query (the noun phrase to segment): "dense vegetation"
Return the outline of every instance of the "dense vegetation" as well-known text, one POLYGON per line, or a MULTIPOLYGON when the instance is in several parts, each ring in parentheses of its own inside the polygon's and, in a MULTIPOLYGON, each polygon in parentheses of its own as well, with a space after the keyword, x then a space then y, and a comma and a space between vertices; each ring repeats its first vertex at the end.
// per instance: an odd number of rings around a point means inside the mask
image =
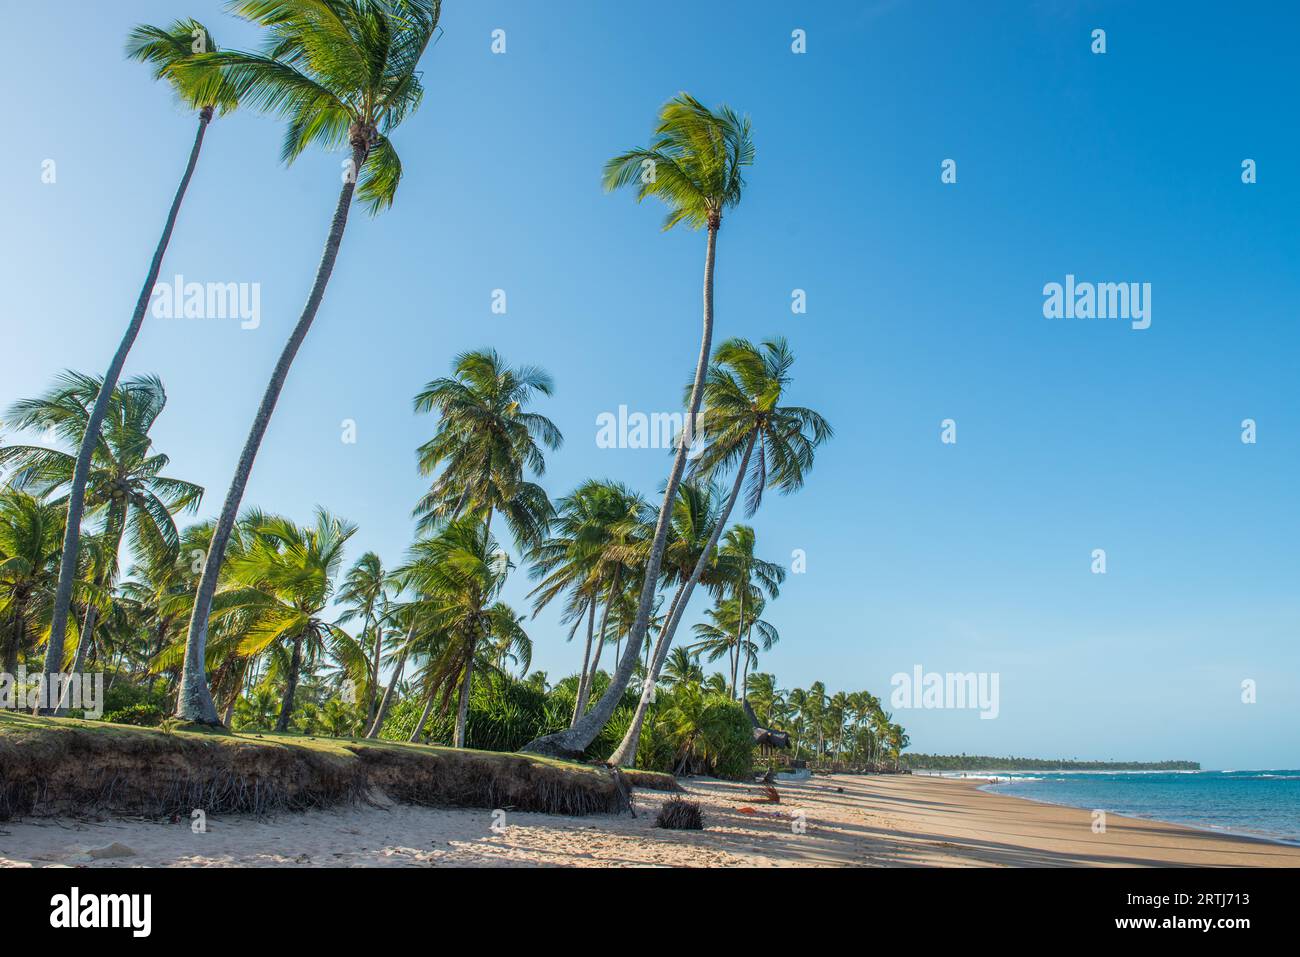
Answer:
POLYGON ((907 753, 902 756, 900 765, 911 770, 1030 771, 1173 771, 1200 770, 1200 762, 1175 760, 1154 762, 1087 761, 1014 757, 996 757, 980 755, 937 755, 918 753, 907 753))

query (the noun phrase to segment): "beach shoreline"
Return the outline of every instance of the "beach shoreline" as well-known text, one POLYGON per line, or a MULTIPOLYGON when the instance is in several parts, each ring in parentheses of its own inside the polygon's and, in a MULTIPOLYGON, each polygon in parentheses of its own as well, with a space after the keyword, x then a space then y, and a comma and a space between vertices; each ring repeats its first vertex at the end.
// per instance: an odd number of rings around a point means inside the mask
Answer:
POLYGON ((778 785, 781 804, 765 803, 756 784, 683 778, 684 797, 702 804, 704 831, 670 831, 653 826, 658 807, 672 795, 637 789, 635 814, 576 817, 468 808, 435 808, 393 804, 378 794, 366 805, 253 818, 214 815, 197 834, 190 821, 31 819, 0 824, 0 866, 186 867, 365 866, 820 866, 1100 866, 1273 866, 1300 867, 1300 848, 1256 837, 1232 835, 1153 820, 1108 815, 1104 832, 1094 832, 1091 811, 983 791, 979 781, 916 775, 834 775, 778 785))

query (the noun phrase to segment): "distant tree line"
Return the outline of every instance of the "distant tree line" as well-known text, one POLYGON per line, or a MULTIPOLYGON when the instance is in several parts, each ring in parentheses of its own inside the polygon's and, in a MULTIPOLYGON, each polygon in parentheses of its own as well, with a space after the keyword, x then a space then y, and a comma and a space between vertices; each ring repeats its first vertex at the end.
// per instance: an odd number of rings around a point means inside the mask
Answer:
POLYGON ((998 757, 982 755, 938 755, 919 753, 906 753, 901 756, 902 766, 910 770, 1031 771, 1170 771, 1201 770, 1200 762, 1176 760, 1145 762, 1087 761, 1017 757, 998 757))

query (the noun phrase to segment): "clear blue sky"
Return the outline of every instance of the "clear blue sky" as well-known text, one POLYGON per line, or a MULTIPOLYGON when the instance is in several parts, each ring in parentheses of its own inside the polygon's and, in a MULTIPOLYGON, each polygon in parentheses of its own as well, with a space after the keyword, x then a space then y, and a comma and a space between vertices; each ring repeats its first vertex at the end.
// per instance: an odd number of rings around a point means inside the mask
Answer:
MULTIPOLYGON (((350 557, 372 548, 395 565, 412 535, 409 511, 422 488, 413 455, 433 423, 410 412, 410 397, 460 350, 488 346, 552 372, 559 392, 541 407, 566 433, 543 482, 554 497, 589 475, 620 478, 651 494, 670 464, 666 452, 596 448, 598 412, 672 409, 697 351, 703 235, 658 229, 663 208, 600 191, 603 160, 647 139, 658 105, 681 89, 752 114, 758 154, 742 206, 723 223, 718 262, 718 336, 786 334, 798 355, 793 399, 823 412, 837 429, 801 495, 769 498, 755 522, 763 556, 786 562, 801 547, 809 563, 768 610, 783 640, 761 663, 788 688, 813 682, 888 695, 891 674, 912 670, 999 672, 1001 717, 981 721, 973 711, 898 711, 918 750, 1138 759, 1189 757, 1213 767, 1297 767, 1300 718, 1296 364, 1299 249, 1295 45, 1300 16, 1279 4, 1227 14, 1216 5, 819 3, 659 4, 652 24, 637 4, 446 1, 441 39, 425 59, 426 104, 395 137, 407 171, 395 209, 373 220, 356 213, 324 305, 285 390, 244 501, 306 520, 317 502, 361 525, 350 557), (1152 283, 1153 325, 1043 318, 1042 286, 1065 278, 1152 283), (939 422, 957 420, 958 445, 940 444, 939 422), (791 315, 791 289, 807 289, 808 314, 791 315), (1239 441, 1244 417, 1258 420, 1258 444, 1239 441), (489 312, 494 288, 507 290, 508 315, 489 312), (1241 184, 1242 159, 1258 161, 1258 184, 1241 184), (1108 574, 1090 573, 1092 549, 1107 550, 1108 574), (958 161, 957 185, 940 184, 943 159, 958 161), (1241 680, 1258 682, 1258 704, 1240 703, 1241 680), (1090 53, 1090 31, 1107 30, 1107 54, 1090 53), (357 420, 358 443, 340 442, 342 419, 357 420), (807 54, 790 52, 792 29, 807 30, 807 54), (507 54, 489 52, 494 28, 506 30, 507 54)), ((194 120, 120 50, 130 25, 194 14, 228 47, 254 43, 252 31, 211 0, 82 2, 15 7, 0 45, 11 143, 0 154, 3 203, 0 404, 42 390, 63 367, 101 373, 127 319, 193 135, 194 120), (41 160, 57 161, 57 184, 41 183, 41 160)), ((279 125, 252 113, 214 121, 162 275, 262 285, 262 327, 246 332, 230 321, 147 321, 126 371, 162 375, 170 401, 155 434, 176 475, 206 486, 205 516, 218 508, 266 378, 306 295, 335 198, 341 156, 311 153, 287 170, 278 164, 279 125)), ((554 677, 575 670, 579 651, 549 613, 531 623, 536 665, 554 677)), ((508 593, 521 608, 528 581, 520 572, 508 593)))

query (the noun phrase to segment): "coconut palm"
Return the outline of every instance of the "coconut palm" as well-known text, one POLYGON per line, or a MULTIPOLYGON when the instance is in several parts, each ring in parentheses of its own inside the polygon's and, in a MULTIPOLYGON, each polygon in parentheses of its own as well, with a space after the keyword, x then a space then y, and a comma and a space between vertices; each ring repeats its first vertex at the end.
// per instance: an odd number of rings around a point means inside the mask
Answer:
POLYGON ((475 668, 509 653, 527 669, 531 660, 531 644, 514 611, 498 598, 512 565, 491 534, 486 523, 467 517, 451 521, 436 535, 416 542, 400 575, 418 594, 425 611, 436 623, 436 650, 430 654, 422 685, 427 696, 425 713, 415 731, 421 731, 435 698, 440 697, 444 712, 456 690, 460 690, 453 745, 464 748, 472 679, 475 668))
POLYGON ((338 596, 339 603, 348 606, 338 620, 339 625, 360 618, 362 626, 358 644, 362 652, 363 684, 367 727, 374 722, 379 695, 378 690, 385 634, 385 618, 390 598, 391 576, 385 572, 381 559, 373 552, 365 552, 347 573, 338 596))
POLYGON ((756 715, 764 726, 773 727, 774 720, 780 717, 786 703, 786 692, 779 689, 775 675, 768 673, 755 673, 750 676, 748 696, 756 715))
MULTIPOLYGON (((783 337, 765 341, 760 347, 737 337, 718 346, 705 386, 705 408, 701 429, 705 445, 692 465, 693 474, 711 477, 735 470, 732 488, 706 544, 682 589, 659 641, 669 646, 695 587, 714 558, 714 549, 743 488, 746 492, 746 514, 753 515, 769 486, 786 495, 801 488, 813 463, 816 448, 833 434, 830 426, 819 414, 807 408, 780 405, 788 386, 794 358, 783 337)), ((637 713, 610 761, 624 765, 635 760, 638 736, 657 672, 652 666, 637 713)))
POLYGON ((187 189, 198 161, 206 129, 215 112, 226 113, 238 106, 237 90, 212 68, 197 68, 182 74, 177 68, 198 54, 217 49, 205 26, 193 20, 178 20, 166 28, 138 25, 129 36, 126 51, 129 58, 153 65, 155 78, 167 80, 181 104, 198 112, 199 122, 186 166, 172 201, 131 318, 116 351, 85 415, 86 423, 73 466, 68 493, 68 511, 44 670, 50 678, 62 666, 66 629, 75 575, 86 491, 101 427, 124 365, 140 329, 187 189))
POLYGON ((56 587, 65 513, 60 506, 14 488, 0 489, 0 661, 4 675, 14 675, 23 656, 34 648, 50 616, 56 587))
POLYGON ((699 640, 693 648, 707 656, 709 661, 716 661, 725 655, 728 657, 728 693, 734 700, 740 687, 742 658, 746 675, 749 661, 756 656, 758 645, 749 638, 756 629, 765 651, 779 640, 779 634, 771 624, 761 618, 766 602, 756 588, 750 587, 748 594, 722 600, 706 612, 707 621, 695 624, 693 631, 699 640))
MULTIPOLYGON (((113 389, 103 415, 90 470, 86 474, 84 504, 93 514, 102 515, 101 561, 95 563, 93 588, 102 593, 109 590, 118 577, 118 556, 124 537, 128 538, 136 555, 158 554, 163 561, 176 559, 180 540, 171 514, 182 510, 193 511, 199 506, 204 490, 197 485, 160 474, 170 462, 167 456, 154 451, 150 432, 166 405, 166 392, 156 376, 130 378, 113 389)), ((26 429, 43 430, 79 448, 90 430, 91 406, 104 391, 101 379, 65 371, 47 394, 15 403, 10 413, 13 424, 26 429)), ((15 468, 13 483, 43 495, 73 488, 79 459, 59 449, 18 444, 0 449, 0 464, 15 468)), ((88 602, 72 665, 73 674, 81 671, 99 615, 107 609, 102 602, 88 602)), ((48 650, 46 664, 58 671, 64 663, 61 657, 51 662, 48 650)))
POLYGON ((665 231, 680 223, 707 230, 703 292, 703 318, 700 348, 687 406, 687 427, 679 437, 648 555, 636 614, 627 641, 627 649, 606 691, 592 710, 569 730, 535 739, 524 750, 560 756, 577 756, 587 748, 611 718, 621 700, 649 627, 673 510, 703 393, 713 334, 713 284, 717 237, 724 211, 738 205, 744 188, 743 170, 754 161, 750 122, 725 105, 713 112, 689 94, 681 93, 662 108, 651 146, 632 149, 608 161, 603 178, 607 190, 634 186, 638 201, 654 196, 668 205, 665 231))
POLYGON ((535 614, 566 590, 569 595, 562 621, 573 623, 570 638, 585 616, 587 623, 587 635, 572 721, 582 716, 603 646, 608 637, 611 611, 625 593, 624 585, 635 576, 640 558, 639 544, 648 509, 646 501, 625 486, 611 481, 589 480, 558 501, 550 535, 530 552, 532 578, 541 580, 531 593, 535 614), (597 604, 603 605, 595 660, 591 656, 597 604))
POLYGON ((373 214, 392 205, 403 171, 389 135, 420 104, 424 92, 418 65, 437 28, 441 0, 236 0, 230 7, 236 14, 270 29, 266 53, 221 52, 198 55, 196 68, 219 67, 243 100, 288 120, 282 158, 290 163, 314 143, 330 148, 348 145, 350 156, 324 248, 306 304, 281 353, 260 402, 221 510, 200 581, 189 630, 176 714, 186 721, 212 725, 219 723, 204 669, 208 621, 225 554, 253 464, 293 361, 316 316, 335 265, 355 192, 373 214))
POLYGON ((549 500, 541 486, 524 479, 525 469, 540 477, 545 471, 545 458, 541 446, 554 451, 562 445, 562 434, 547 417, 525 409, 536 394, 551 396, 554 387, 550 376, 540 368, 529 366, 513 369, 493 350, 462 353, 453 361, 453 375, 430 381, 413 400, 416 412, 434 412, 440 417, 435 435, 418 449, 421 474, 436 475, 431 487, 416 506, 420 531, 432 531, 444 523, 471 514, 490 524, 493 514, 503 515, 516 542, 529 547, 541 541, 553 513, 549 500))
MULTIPOLYGON (((396 690, 404 675, 407 662, 413 650, 420 646, 427 637, 428 621, 419 602, 402 601, 399 596, 390 604, 387 615, 387 622, 394 628, 394 634, 402 636, 393 652, 397 657, 388 683, 379 702, 375 715, 366 729, 366 738, 377 739, 396 697, 396 690)), ((407 586, 398 574, 393 575, 394 586, 399 592, 407 586)))
POLYGON ((210 522, 185 528, 180 533, 180 545, 177 555, 165 550, 147 550, 130 569, 128 578, 119 585, 118 592, 123 600, 135 603, 144 612, 144 626, 150 636, 144 658, 150 666, 168 648, 183 638, 182 628, 189 615, 201 565, 211 533, 210 522))
MULTIPOLYGON (((738 525, 727 530, 718 550, 718 561, 721 576, 729 579, 730 594, 739 604, 736 624, 739 629, 746 620, 746 602, 755 588, 772 600, 779 596, 779 585, 784 581, 785 571, 779 564, 760 559, 754 554, 755 532, 751 526, 738 525)), ((774 629, 764 623, 766 627, 760 630, 764 650, 769 649, 778 638, 774 629)), ((732 685, 736 686, 736 667, 740 662, 742 636, 738 630, 736 637, 736 654, 733 658, 732 685)), ((746 647, 740 685, 740 697, 744 698, 750 657, 746 647)), ((745 628, 753 628, 752 622, 745 628)))
POLYGON ((217 597, 212 615, 216 618, 245 613, 248 619, 237 653, 248 659, 269 654, 274 671, 283 679, 284 685, 275 731, 288 731, 301 672, 351 636, 322 617, 334 597, 335 581, 342 564, 344 547, 357 527, 317 507, 313 524, 303 527, 282 516, 254 516, 248 523, 248 544, 229 559, 228 586, 217 597))
POLYGON ((665 663, 662 673, 664 680, 671 685, 675 686, 684 683, 702 683, 704 679, 704 674, 697 655, 684 648, 678 647, 671 651, 665 663))

